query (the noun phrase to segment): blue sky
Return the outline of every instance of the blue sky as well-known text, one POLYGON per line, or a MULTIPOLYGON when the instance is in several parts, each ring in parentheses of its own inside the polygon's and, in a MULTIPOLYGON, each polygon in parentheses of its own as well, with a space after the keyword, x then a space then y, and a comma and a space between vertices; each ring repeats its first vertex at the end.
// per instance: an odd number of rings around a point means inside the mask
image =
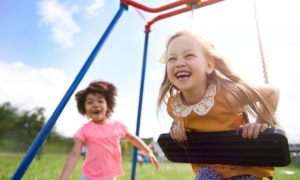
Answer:
MULTIPOLYGON (((49 118, 70 86, 79 71, 119 8, 119 0, 33 0, 27 1, 5 0, 0 2, 0 103, 9 101, 23 109, 29 109, 39 106, 47 108, 45 115, 49 118)), ((298 112, 300 108, 299 84, 300 76, 299 68, 300 52, 300 24, 297 17, 300 17, 300 2, 293 0, 280 1, 276 0, 257 0, 257 5, 260 27, 270 84, 278 87, 282 93, 278 110, 279 119, 283 126, 295 141, 300 141, 300 116, 298 112)), ((117 100, 117 106, 114 117, 124 122, 132 132, 135 132, 142 60, 143 54, 145 22, 133 8, 129 7, 123 14, 77 89, 85 88, 92 80, 100 79, 114 83, 120 91, 117 100)), ((215 45, 225 56, 235 71, 243 78, 253 84, 264 84, 252 0, 227 0, 223 2, 196 10, 192 22, 192 29, 211 40, 215 45)), ((190 28, 191 13, 187 12, 158 22, 152 25, 149 41, 145 86, 140 134, 143 137, 157 137, 161 133, 168 132, 170 120, 166 115, 158 120, 156 116, 156 103, 158 92, 163 76, 164 65, 158 62, 163 51, 167 36, 181 30, 190 28)), ((72 97, 57 122, 56 127, 57 131, 66 136, 72 136, 81 125, 88 121, 77 113, 74 97, 72 97)), ((171 0, 136 0, 150 7, 158 7, 173 1, 171 0)), ((142 11, 149 21, 158 14, 151 14, 142 11)))

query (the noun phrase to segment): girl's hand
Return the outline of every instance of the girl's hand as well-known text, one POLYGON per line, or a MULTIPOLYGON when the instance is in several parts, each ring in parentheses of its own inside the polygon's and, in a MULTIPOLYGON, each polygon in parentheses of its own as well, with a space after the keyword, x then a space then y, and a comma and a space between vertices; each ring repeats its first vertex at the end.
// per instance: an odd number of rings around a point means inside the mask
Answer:
POLYGON ((147 155, 148 158, 150 163, 153 164, 153 162, 155 166, 158 171, 159 165, 159 163, 155 156, 152 152, 149 152, 147 155))
POLYGON ((265 123, 261 124, 262 123, 249 123, 245 125, 240 125, 239 129, 243 129, 242 133, 242 137, 244 138, 248 138, 251 139, 253 137, 255 140, 258 136, 260 131, 261 132, 264 132, 268 127, 269 126, 265 123))
POLYGON ((172 130, 171 128, 170 134, 172 138, 180 142, 182 141, 186 141, 187 139, 186 132, 186 128, 179 123, 177 123, 175 127, 172 130))
POLYGON ((146 152, 146 156, 148 157, 150 163, 155 165, 155 166, 158 171, 159 163, 153 153, 150 149, 142 140, 143 139, 141 139, 135 135, 130 133, 129 131, 125 136, 126 139, 130 141, 133 145, 145 152, 146 152))
POLYGON ((172 129, 171 128, 170 134, 172 138, 180 142, 182 141, 186 141, 187 139, 186 132, 192 132, 192 130, 187 128, 186 128, 179 123, 172 129))

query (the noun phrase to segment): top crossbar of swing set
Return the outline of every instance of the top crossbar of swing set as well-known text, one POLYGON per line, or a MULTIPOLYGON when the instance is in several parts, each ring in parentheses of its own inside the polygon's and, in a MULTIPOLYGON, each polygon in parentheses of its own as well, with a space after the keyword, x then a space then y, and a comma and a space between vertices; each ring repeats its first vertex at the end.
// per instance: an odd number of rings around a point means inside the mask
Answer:
MULTIPOLYGON (((149 12, 159 12, 171 9, 185 4, 189 5, 196 2, 199 6, 193 7, 195 9, 210 5, 224 0, 209 0, 202 2, 198 0, 182 0, 171 3, 158 8, 150 8, 136 2, 129 0, 121 0, 121 4, 119 9, 109 25, 86 61, 76 77, 70 87, 53 113, 38 135, 29 149, 21 163, 11 179, 14 180, 20 180, 24 174, 51 131, 64 108, 79 84, 96 57, 103 45, 109 35, 124 11, 130 5, 136 8, 149 12)), ((148 42, 148 37, 150 30, 151 25, 159 20, 163 19, 179 14, 192 10, 192 8, 187 7, 175 10, 174 11, 159 15, 145 25, 145 40, 143 60, 142 68, 139 100, 137 122, 136 131, 136 135, 139 136, 140 121, 141 115, 144 84, 146 63, 147 52, 148 42)), ((135 180, 136 158, 133 158, 133 164, 131 180, 135 180)), ((135 146, 133 157, 137 156, 137 149, 135 146)))
POLYGON ((192 9, 190 5, 190 4, 197 3, 198 3, 196 7, 194 9, 200 8, 203 7, 214 4, 225 0, 209 0, 201 2, 200 0, 182 0, 171 3, 157 8, 150 8, 148 7, 131 0, 121 0, 121 2, 127 5, 130 5, 134 7, 148 12, 153 13, 161 12, 167 10, 183 5, 187 5, 188 6, 180 9, 179 9, 163 14, 159 15, 150 21, 149 21, 145 27, 146 32, 147 31, 151 31, 151 25, 160 20, 163 19, 176 15, 189 11, 192 9))

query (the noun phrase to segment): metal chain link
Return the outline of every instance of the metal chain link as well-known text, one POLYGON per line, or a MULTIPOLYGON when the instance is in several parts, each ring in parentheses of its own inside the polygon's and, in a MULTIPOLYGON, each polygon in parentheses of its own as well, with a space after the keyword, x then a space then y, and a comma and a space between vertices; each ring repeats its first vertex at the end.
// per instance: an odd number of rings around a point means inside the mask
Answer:
POLYGON ((259 27, 258 18, 256 7, 256 2, 257 1, 253 0, 254 4, 255 16, 257 29, 259 44, 259 46, 261 54, 262 64, 264 76, 265 82, 265 84, 269 84, 267 72, 267 69, 265 60, 263 50, 262 44, 261 40, 259 27))

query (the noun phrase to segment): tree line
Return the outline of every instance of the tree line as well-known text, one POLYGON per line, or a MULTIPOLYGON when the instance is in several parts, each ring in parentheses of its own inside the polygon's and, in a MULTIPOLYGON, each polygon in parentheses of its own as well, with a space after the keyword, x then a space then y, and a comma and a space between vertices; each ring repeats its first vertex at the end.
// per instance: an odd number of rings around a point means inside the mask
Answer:
MULTIPOLYGON (((30 110, 21 110, 18 106, 13 106, 10 102, 6 102, 0 105, 0 152, 15 153, 20 153, 27 152, 33 142, 46 122, 46 119, 44 115, 45 109, 42 107, 37 107, 30 110)), ((72 138, 66 138, 60 135, 53 129, 49 135, 47 139, 40 150, 39 154, 44 152, 55 153, 68 153, 70 152, 74 142, 72 138)))

